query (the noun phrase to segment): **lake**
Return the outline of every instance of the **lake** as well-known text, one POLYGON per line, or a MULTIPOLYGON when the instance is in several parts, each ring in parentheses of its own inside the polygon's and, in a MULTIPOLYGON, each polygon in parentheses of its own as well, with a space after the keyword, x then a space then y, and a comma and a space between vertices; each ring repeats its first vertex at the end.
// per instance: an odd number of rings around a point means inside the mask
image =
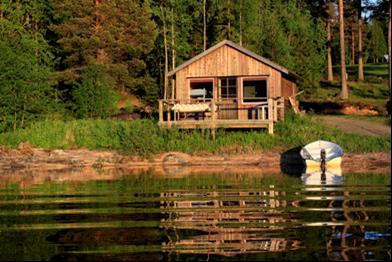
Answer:
POLYGON ((90 179, 82 174, 75 175, 71 172, 48 172, 40 177, 26 171, 22 176, 14 175, 0 176, 0 260, 53 260, 57 261, 82 260, 86 261, 107 260, 160 261, 209 260, 229 261, 248 260, 312 260, 391 260, 391 182, 389 174, 314 174, 310 175, 258 174, 203 173, 166 176, 157 174, 151 169, 138 174, 132 174, 119 170, 102 170, 90 179))

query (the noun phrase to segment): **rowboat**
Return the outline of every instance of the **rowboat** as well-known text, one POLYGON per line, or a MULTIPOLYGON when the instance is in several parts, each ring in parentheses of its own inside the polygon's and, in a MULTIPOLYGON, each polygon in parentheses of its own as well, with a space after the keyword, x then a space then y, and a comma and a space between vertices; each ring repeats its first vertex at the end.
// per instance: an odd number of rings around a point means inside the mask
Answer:
POLYGON ((335 167, 339 167, 341 163, 343 154, 343 149, 338 145, 334 143, 327 141, 319 140, 306 145, 302 148, 300 152, 301 157, 303 158, 306 164, 306 168, 309 169, 315 168, 314 169, 324 168, 329 169, 335 167))

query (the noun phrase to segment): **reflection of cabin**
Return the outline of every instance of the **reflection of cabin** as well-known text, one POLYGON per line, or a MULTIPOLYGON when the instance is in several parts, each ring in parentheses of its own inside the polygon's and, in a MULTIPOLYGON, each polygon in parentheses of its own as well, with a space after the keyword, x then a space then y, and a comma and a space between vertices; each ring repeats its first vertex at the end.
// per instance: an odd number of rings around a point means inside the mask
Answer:
POLYGON ((165 127, 192 128, 202 127, 217 128, 221 127, 234 128, 268 128, 271 134, 273 130, 273 123, 284 118, 284 106, 290 98, 295 99, 297 77, 285 68, 230 41, 225 40, 212 47, 169 72, 168 77, 174 81, 173 92, 174 99, 165 99, 159 101, 160 126, 165 127))
POLYGON ((161 244, 164 251, 175 251, 179 253, 214 254, 229 256, 246 253, 273 252, 285 252, 298 249, 301 244, 299 240, 280 237, 270 237, 270 231, 285 230, 284 224, 297 221, 282 215, 282 208, 294 203, 283 199, 286 193, 273 190, 258 192, 211 192, 193 193, 179 192, 161 193, 161 198, 166 201, 161 201, 162 212, 168 215, 160 221, 165 228, 177 230, 181 229, 203 231, 203 234, 184 236, 177 232, 175 240, 161 244), (253 224, 253 226, 239 226, 243 224, 253 224))

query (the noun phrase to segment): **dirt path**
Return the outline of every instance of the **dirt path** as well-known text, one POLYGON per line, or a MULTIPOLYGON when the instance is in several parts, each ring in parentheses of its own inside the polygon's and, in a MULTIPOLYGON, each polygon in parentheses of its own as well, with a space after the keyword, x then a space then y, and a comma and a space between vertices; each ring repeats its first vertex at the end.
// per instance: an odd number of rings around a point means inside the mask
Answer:
POLYGON ((317 116, 316 118, 325 124, 334 126, 339 128, 348 133, 354 133, 363 135, 380 136, 391 136, 391 129, 388 125, 375 121, 360 119, 354 119, 346 118, 339 116, 317 116))

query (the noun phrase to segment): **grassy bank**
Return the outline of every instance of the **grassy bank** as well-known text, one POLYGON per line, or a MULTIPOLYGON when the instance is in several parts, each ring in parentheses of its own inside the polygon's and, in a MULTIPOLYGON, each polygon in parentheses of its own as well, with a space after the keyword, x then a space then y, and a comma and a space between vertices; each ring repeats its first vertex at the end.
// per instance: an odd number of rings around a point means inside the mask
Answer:
MULTIPOLYGON (((388 85, 388 64, 366 64, 364 67, 365 80, 361 82, 357 81, 358 71, 358 65, 349 65, 347 66, 349 98, 347 102, 355 104, 362 104, 376 107, 380 111, 384 111, 386 108, 386 102, 388 101, 390 93, 388 85)), ((340 80, 335 80, 333 81, 321 81, 319 88, 307 92, 302 98, 305 101, 325 102, 326 101, 339 101, 339 95, 341 91, 340 80)), ((340 77, 340 66, 334 67, 335 79, 339 79, 340 77)))
POLYGON ((0 134, 0 144, 13 148, 17 147, 22 142, 27 142, 37 147, 52 149, 66 149, 85 148, 93 150, 114 149, 126 154, 133 155, 148 156, 154 154, 171 151, 179 151, 187 153, 249 153, 258 151, 275 149, 281 151, 306 144, 317 139, 324 139, 338 143, 348 152, 369 152, 390 151, 390 137, 366 137, 358 135, 346 134, 335 128, 325 126, 308 117, 301 117, 289 115, 286 120, 277 124, 274 136, 269 135, 264 131, 257 130, 245 131, 238 131, 218 130, 216 140, 211 140, 209 130, 198 130, 182 131, 173 129, 167 130, 159 129, 156 122, 151 120, 143 120, 128 122, 109 120, 83 120, 61 121, 45 121, 36 123, 26 129, 0 134))

